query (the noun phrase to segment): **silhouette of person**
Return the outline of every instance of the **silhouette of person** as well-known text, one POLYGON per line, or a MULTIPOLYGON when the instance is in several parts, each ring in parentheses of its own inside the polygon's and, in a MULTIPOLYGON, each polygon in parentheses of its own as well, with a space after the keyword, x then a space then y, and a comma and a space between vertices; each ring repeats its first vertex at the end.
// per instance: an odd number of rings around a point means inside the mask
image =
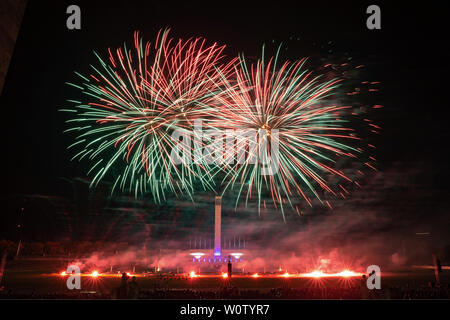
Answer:
POLYGON ((128 296, 130 299, 138 299, 139 293, 139 288, 135 275, 134 277, 133 275, 132 280, 128 285, 129 289, 128 296))
POLYGON ((367 299, 369 298, 369 294, 367 286, 367 277, 365 274, 363 275, 362 276, 360 288, 360 298, 363 299, 367 299))
POLYGON ((122 286, 126 286, 127 284, 127 282, 129 278, 129 276, 124 272, 123 274, 122 272, 121 284, 122 286))
POLYGON ((121 284, 118 291, 118 298, 121 299, 125 299, 127 298, 128 284, 127 282, 129 278, 127 274, 124 272, 122 275, 121 280, 121 284))

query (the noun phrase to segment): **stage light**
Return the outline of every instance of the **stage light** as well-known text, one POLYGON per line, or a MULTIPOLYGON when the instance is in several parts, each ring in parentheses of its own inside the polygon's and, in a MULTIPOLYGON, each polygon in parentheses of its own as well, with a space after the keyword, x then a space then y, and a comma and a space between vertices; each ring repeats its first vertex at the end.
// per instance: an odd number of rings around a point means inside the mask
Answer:
POLYGON ((193 271, 190 272, 190 277, 193 278, 197 277, 196 276, 195 272, 193 271))
POLYGON ((236 259, 238 259, 244 254, 242 253, 231 253, 231 257, 232 256, 236 259))
POLYGON ((65 276, 66 274, 66 272, 64 271, 60 273, 61 276, 65 276))
POLYGON ((99 275, 98 271, 93 271, 91 275, 93 277, 98 277, 99 275))
POLYGON ((224 278, 228 278, 228 274, 226 273, 222 273, 222 277, 224 278))
POLYGON ((290 277, 290 274, 287 272, 282 275, 282 276, 286 278, 290 277))
POLYGON ((253 278, 257 278, 260 276, 258 275, 260 274, 256 273, 252 275, 253 278))
POLYGON ((199 252, 194 252, 196 253, 192 253, 189 255, 193 256, 198 260, 203 256, 206 254, 199 252))
POLYGON ((128 271, 127 274, 126 272, 127 276, 131 276, 131 275, 128 271))

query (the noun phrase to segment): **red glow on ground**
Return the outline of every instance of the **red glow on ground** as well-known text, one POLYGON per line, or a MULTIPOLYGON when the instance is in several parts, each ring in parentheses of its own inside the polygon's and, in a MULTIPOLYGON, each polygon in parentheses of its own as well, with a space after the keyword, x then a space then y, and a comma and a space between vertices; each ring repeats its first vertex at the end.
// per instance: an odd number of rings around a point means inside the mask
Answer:
MULTIPOLYGON (((287 278, 310 278, 317 279, 329 277, 333 277, 342 278, 346 279, 354 277, 359 277, 363 275, 363 273, 356 272, 349 269, 343 269, 345 270, 335 273, 330 273, 319 270, 315 270, 311 272, 307 273, 297 273, 291 274, 286 271, 285 273, 281 273, 276 275, 255 273, 251 274, 236 274, 232 277, 241 278, 287 278)), ((217 278, 217 277, 225 279, 229 278, 229 274, 225 272, 217 274, 205 274, 201 275, 197 274, 193 271, 192 271, 187 274, 191 278, 217 278)), ((98 270, 94 270, 89 273, 81 273, 80 275, 83 277, 89 277, 93 278, 104 277, 120 277, 123 275, 121 273, 113 274, 109 273, 101 274, 98 270)), ((148 274, 134 274, 130 272, 126 272, 126 275, 130 277, 151 277, 154 275, 148 274)), ((66 271, 61 271, 58 273, 54 273, 53 275, 61 277, 69 276, 66 271)))

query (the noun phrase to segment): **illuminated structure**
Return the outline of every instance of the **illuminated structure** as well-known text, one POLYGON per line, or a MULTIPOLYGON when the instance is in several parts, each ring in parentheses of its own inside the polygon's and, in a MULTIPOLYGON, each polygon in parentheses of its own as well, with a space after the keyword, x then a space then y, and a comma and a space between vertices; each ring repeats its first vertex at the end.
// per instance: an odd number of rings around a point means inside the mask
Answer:
POLYGON ((222 264, 230 262, 241 262, 244 254, 242 249, 245 249, 245 240, 235 236, 233 239, 222 240, 222 232, 221 227, 222 221, 221 217, 222 197, 216 195, 215 200, 214 218, 215 216, 214 227, 214 238, 209 240, 205 239, 195 239, 194 241, 190 240, 189 243, 190 254, 193 262, 201 262, 211 264, 222 264), (204 253, 205 248, 207 251, 211 250, 210 253, 204 253))
POLYGON ((221 256, 221 200, 222 200, 221 196, 216 196, 215 199, 215 228, 214 249, 214 256, 221 256))

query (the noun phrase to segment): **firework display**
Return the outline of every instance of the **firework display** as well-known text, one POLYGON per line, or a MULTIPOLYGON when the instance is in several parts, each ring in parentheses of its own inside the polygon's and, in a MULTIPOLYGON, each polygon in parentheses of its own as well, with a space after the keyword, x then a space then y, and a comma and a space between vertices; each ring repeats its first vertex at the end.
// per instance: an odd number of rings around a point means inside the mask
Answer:
POLYGON ((248 63, 243 55, 225 60, 223 54, 225 46, 207 45, 205 39, 174 40, 168 37, 169 29, 159 32, 153 45, 149 43, 144 44, 135 31, 134 46, 130 51, 125 45, 114 53, 109 49, 109 61, 105 61, 97 54, 101 67, 91 65, 93 72, 89 78, 77 73, 82 80, 81 84, 68 83, 81 91, 86 99, 69 101, 75 104, 74 108, 62 110, 75 114, 68 122, 73 126, 66 131, 78 133, 76 140, 70 147, 82 147, 73 159, 88 158, 93 164, 88 173, 93 175, 91 186, 95 185, 109 174, 113 176, 113 191, 118 188, 135 194, 150 193, 158 203, 166 199, 166 192, 186 195, 192 199, 195 189, 212 190, 223 194, 230 190, 237 190, 236 206, 244 196, 247 202, 256 193, 258 209, 265 202, 263 198, 269 193, 275 207, 283 212, 287 203, 300 212, 292 200, 295 196, 311 206, 313 197, 322 202, 318 189, 336 196, 335 186, 329 183, 329 176, 334 176, 353 184, 352 179, 334 165, 341 157, 354 158, 363 150, 348 142, 359 140, 353 129, 346 126, 349 106, 341 106, 333 97, 340 85, 341 78, 326 79, 305 68, 306 58, 295 62, 279 62, 279 47, 275 56, 268 59, 263 55, 255 64, 248 63), (206 127, 206 133, 198 132, 199 124, 201 129, 206 127))
MULTIPOLYGON (((167 1, 116 2, 107 1, 47 2, 5 0, 0 2, 1 19, 0 102, 4 115, 5 180, 0 221, 0 303, 16 300, 148 300, 142 305, 144 315, 164 314, 168 319, 199 315, 213 319, 231 315, 280 319, 292 317, 311 305, 311 315, 330 310, 335 318, 340 306, 345 316, 353 311, 344 300, 429 300, 450 299, 450 243, 447 195, 448 165, 441 153, 448 134, 445 63, 449 51, 444 50, 445 10, 436 10, 436 6, 380 4, 364 5, 306 2, 289 3, 209 2, 205 4, 167 1), (333 308, 317 308, 317 304, 298 300, 333 300, 333 308)), ((12 303, 12 315, 21 311, 12 303)), ((106 308, 98 308, 103 318, 106 308)), ((51 315, 47 307, 41 314, 51 315)))
POLYGON ((196 181, 206 189, 211 188, 211 181, 204 170, 197 165, 192 167, 185 162, 178 166, 170 155, 176 144, 181 143, 171 136, 174 131, 189 131, 195 119, 207 116, 217 87, 215 77, 219 77, 218 69, 225 74, 230 70, 233 60, 227 66, 222 63, 222 52, 225 47, 216 45, 207 46, 204 39, 180 40, 176 42, 168 37, 169 30, 159 32, 153 45, 149 43, 144 44, 136 31, 134 38, 134 47, 131 51, 125 45, 114 52, 109 49, 109 62, 96 55, 101 67, 91 65, 93 71, 89 78, 77 73, 82 80, 81 84, 68 84, 82 91, 83 97, 82 101, 68 100, 75 104, 74 108, 62 110, 75 114, 68 122, 73 126, 67 132, 73 131, 77 133, 77 141, 69 147, 82 147, 73 158, 78 159, 88 158, 93 164, 89 172, 93 174, 92 185, 95 185, 111 171, 114 179, 113 190, 117 188, 135 193, 151 193, 156 202, 161 202, 168 190, 185 194, 191 197, 196 181))
POLYGON ((336 194, 332 186, 328 185, 325 175, 335 175, 347 181, 352 182, 342 171, 333 168, 333 164, 337 162, 338 157, 355 157, 360 151, 345 142, 352 140, 358 140, 353 129, 345 127, 347 121, 344 117, 349 106, 339 106, 336 102, 328 98, 334 94, 339 85, 340 79, 323 80, 321 76, 314 76, 312 72, 305 69, 305 59, 292 63, 285 62, 279 66, 278 59, 279 49, 276 56, 266 61, 264 56, 254 64, 249 65, 242 55, 235 71, 235 79, 231 82, 224 81, 228 86, 217 98, 223 106, 221 121, 225 127, 241 130, 253 130, 258 132, 259 138, 254 140, 254 147, 248 146, 245 153, 241 153, 241 158, 231 161, 224 179, 225 189, 238 187, 237 202, 244 191, 247 201, 256 190, 259 208, 261 204, 262 194, 265 190, 270 192, 275 206, 283 207, 287 200, 292 206, 291 197, 299 196, 311 205, 311 200, 305 189, 311 192, 315 197, 319 198, 315 185, 332 194, 336 194), (265 173, 266 165, 272 165, 275 170, 265 173), (251 157, 252 152, 256 155, 256 160, 251 157))

